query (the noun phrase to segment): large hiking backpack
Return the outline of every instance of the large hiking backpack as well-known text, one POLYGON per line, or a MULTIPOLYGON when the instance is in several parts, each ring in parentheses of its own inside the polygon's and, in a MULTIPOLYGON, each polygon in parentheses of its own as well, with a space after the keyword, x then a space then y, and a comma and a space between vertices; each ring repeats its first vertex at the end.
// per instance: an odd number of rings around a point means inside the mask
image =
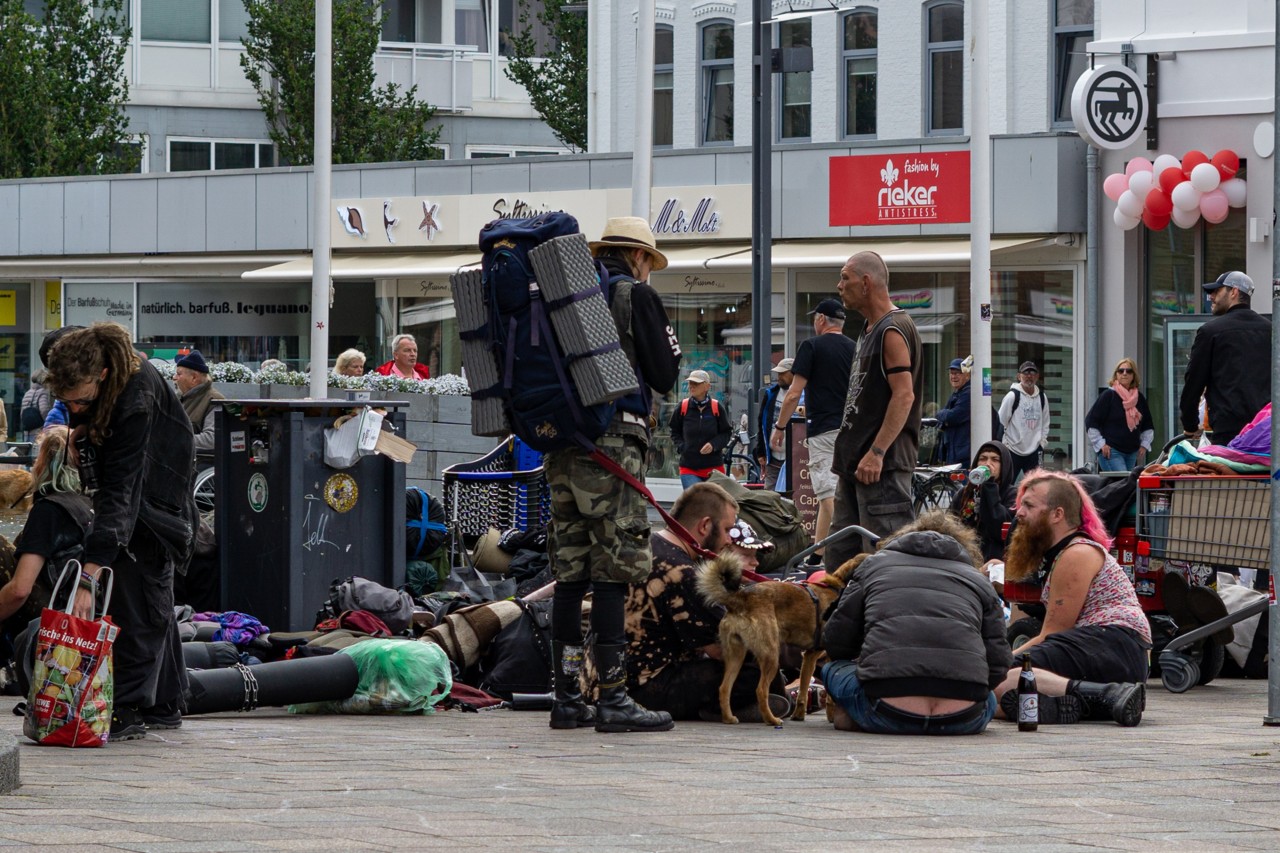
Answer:
POLYGON ((611 309, 613 289, 600 275, 573 215, 554 211, 538 217, 494 220, 482 229, 479 242, 483 255, 481 273, 465 272, 451 277, 473 402, 473 432, 482 435, 505 435, 509 430, 535 449, 544 452, 591 441, 603 434, 615 412, 614 400, 638 389, 634 370, 622 349, 611 309), (500 410, 491 404, 501 400, 500 410))

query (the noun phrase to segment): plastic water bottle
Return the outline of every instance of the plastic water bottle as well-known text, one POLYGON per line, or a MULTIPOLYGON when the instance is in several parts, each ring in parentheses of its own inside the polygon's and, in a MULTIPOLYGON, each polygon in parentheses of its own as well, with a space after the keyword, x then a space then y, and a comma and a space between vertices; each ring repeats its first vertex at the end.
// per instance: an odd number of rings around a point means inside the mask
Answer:
POLYGON ((968 475, 969 482, 976 487, 980 486, 992 478, 992 470, 987 466, 983 465, 971 470, 968 475))

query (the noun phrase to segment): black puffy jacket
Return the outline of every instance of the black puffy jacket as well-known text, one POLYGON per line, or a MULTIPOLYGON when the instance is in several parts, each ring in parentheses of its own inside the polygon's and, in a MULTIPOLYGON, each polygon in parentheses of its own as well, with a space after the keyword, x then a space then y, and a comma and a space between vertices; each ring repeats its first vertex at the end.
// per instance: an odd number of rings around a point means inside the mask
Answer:
POLYGON ((929 530, 902 534, 863 562, 847 585, 823 632, 824 647, 832 659, 857 660, 858 678, 867 685, 868 692, 883 695, 926 695, 980 698, 1004 679, 1011 661, 1002 608, 988 578, 972 566, 964 549, 952 538, 929 530), (912 685, 907 692, 892 689, 894 682, 912 685))

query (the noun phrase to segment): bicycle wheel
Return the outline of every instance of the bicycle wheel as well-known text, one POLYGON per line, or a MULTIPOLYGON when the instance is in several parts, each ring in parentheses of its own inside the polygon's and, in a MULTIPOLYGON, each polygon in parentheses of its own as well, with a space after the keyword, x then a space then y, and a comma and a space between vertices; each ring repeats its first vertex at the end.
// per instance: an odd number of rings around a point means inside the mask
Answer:
POLYGON ((920 488, 913 503, 913 507, 917 515, 935 509, 945 509, 950 506, 956 491, 955 486, 948 478, 941 476, 934 476, 920 488))
POLYGON ((757 461, 753 458, 744 454, 731 454, 726 460, 727 469, 732 477, 742 483, 754 484, 763 482, 761 470, 757 461))
POLYGON ((194 482, 193 493, 197 510, 202 514, 213 511, 215 507, 214 500, 214 468, 207 468, 197 474, 194 482))

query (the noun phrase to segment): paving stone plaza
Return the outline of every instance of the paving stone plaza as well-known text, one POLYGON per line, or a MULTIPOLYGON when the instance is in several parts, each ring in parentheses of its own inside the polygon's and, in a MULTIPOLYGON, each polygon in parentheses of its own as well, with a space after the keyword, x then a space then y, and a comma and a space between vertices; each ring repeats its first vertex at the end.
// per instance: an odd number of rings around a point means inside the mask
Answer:
POLYGON ((4 733, 19 738, 21 788, 0 798, 0 848, 57 845, 128 851, 372 850, 687 851, 737 849, 792 851, 843 850, 1274 850, 1280 847, 1280 728, 1265 728, 1266 683, 1222 680, 1177 696, 1152 683, 1143 724, 1133 730, 1097 722, 1020 734, 1009 724, 994 723, 982 737, 938 739, 836 733, 820 715, 780 730, 749 724, 683 723, 665 734, 613 735, 548 729, 545 712, 443 712, 427 717, 292 716, 279 709, 191 718, 180 729, 94 751, 38 747, 24 740, 11 697, 0 702, 4 733))

